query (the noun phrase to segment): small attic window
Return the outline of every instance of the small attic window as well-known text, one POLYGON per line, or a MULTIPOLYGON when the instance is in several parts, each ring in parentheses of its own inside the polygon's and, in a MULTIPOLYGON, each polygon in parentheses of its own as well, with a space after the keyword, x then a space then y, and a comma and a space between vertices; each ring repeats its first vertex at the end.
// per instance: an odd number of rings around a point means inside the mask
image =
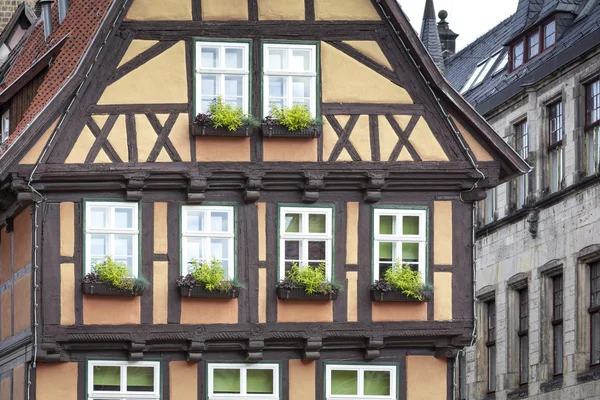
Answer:
POLYGON ((516 70, 530 61, 538 57, 547 50, 555 45, 556 41, 556 22, 553 16, 551 19, 528 30, 515 40, 509 47, 510 60, 509 67, 509 72, 516 70))
POLYGON ((492 75, 496 75, 497 74, 505 69, 508 63, 509 56, 508 52, 506 52, 503 57, 494 70, 492 74, 492 75))
POLYGON ((489 58, 485 60, 478 64, 475 70, 461 91, 461 94, 466 92, 475 87, 481 84, 492 68, 495 64, 501 53, 501 51, 498 51, 489 58))

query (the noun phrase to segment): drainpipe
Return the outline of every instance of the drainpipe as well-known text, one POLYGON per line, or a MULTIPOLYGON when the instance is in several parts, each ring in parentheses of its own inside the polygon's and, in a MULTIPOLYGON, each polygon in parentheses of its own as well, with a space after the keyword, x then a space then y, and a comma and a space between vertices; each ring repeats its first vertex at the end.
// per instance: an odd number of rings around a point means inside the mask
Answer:
POLYGON ((44 30, 45 40, 49 37, 52 32, 52 16, 51 7, 54 0, 40 0, 39 3, 41 4, 43 24, 44 24, 44 30))

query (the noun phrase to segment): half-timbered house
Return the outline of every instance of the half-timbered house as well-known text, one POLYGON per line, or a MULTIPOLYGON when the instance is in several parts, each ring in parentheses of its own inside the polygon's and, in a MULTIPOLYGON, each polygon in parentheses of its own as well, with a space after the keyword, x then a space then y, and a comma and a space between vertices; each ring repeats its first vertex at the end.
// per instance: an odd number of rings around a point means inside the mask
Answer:
POLYGON ((0 313, 0 396, 3 400, 206 399, 451 399, 455 350, 470 343, 473 330, 472 211, 485 190, 529 170, 526 164, 447 83, 423 47, 395 0, 42 0, 44 20, 30 30, 0 90, 2 106, 35 82, 36 91, 14 122, 0 152, 0 313), (260 121, 269 114, 272 105, 305 104, 313 117, 324 117, 324 125, 303 131, 288 131, 277 125, 251 126, 231 132, 207 128, 194 120, 218 95, 260 121), (191 296, 175 284, 194 258, 214 258, 243 286, 228 299, 191 296), (325 275, 343 286, 334 298, 317 301, 308 295, 294 300, 278 294, 276 287, 292 263, 307 264, 315 261, 325 265, 325 275), (412 265, 434 294, 422 301, 378 301, 370 287, 395 260, 412 265), (131 277, 146 277, 150 286, 142 293, 132 290, 115 297, 101 285, 83 281, 95 263, 110 256, 126 265, 131 277))

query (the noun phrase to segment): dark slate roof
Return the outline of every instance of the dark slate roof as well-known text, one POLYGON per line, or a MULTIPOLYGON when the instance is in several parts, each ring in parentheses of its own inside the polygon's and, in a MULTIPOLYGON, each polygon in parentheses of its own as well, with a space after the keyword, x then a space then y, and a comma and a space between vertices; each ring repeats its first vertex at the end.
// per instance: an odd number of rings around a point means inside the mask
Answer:
POLYGON ((435 63, 441 71, 444 71, 445 66, 442 48, 438 30, 433 0, 427 0, 426 2, 421 30, 420 38, 435 63))
MULTIPOLYGON (((587 15, 576 18, 572 25, 568 26, 559 38, 555 46, 513 73, 507 74, 506 69, 500 73, 494 75, 490 72, 480 85, 472 88, 463 94, 466 100, 474 106, 480 113, 484 114, 524 90, 523 85, 533 84, 579 56, 596 47, 600 44, 600 3, 596 0, 586 0, 594 3, 590 7, 588 3, 580 4, 579 10, 587 10, 587 15)), ((475 41, 446 62, 446 77, 459 92, 479 63, 487 59, 507 41, 511 34, 511 26, 509 18, 475 41)), ((574 3, 579 0, 553 0, 566 6, 568 2, 574 3)))

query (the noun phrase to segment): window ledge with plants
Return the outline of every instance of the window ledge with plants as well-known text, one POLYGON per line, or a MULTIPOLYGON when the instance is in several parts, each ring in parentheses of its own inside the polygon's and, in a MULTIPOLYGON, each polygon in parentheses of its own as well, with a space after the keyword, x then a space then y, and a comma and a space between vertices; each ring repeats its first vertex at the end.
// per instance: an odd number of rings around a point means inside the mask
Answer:
POLYGON ((433 296, 433 291, 431 285, 422 283, 420 272, 414 270, 408 265, 402 266, 400 262, 396 262, 392 267, 385 271, 384 278, 376 281, 371 285, 371 297, 373 302, 428 302, 432 300, 433 296))
POLYGON ((243 286, 235 280, 228 280, 220 261, 214 258, 210 261, 199 261, 194 259, 189 262, 190 268, 188 274, 179 278, 177 284, 181 297, 196 298, 214 298, 229 299, 238 298, 240 290, 243 286))
POLYGON ((311 138, 316 138, 322 135, 322 130, 323 120, 319 119, 313 118, 309 110, 304 105, 295 105, 290 108, 273 106, 272 107, 269 115, 262 120, 262 133, 264 137, 311 138))
POLYGON ((325 264, 321 264, 317 266, 305 266, 299 267, 295 262, 291 269, 286 272, 285 279, 279 282, 276 287, 277 296, 281 300, 301 300, 324 301, 336 300, 341 289, 341 285, 333 281, 327 281, 325 271, 325 264))
POLYGON ((225 102, 222 97, 217 97, 210 105, 207 113, 199 113, 195 118, 192 124, 191 132, 193 136, 212 136, 235 137, 245 137, 250 136, 252 129, 260 127, 260 122, 254 118, 245 114, 242 109, 234 105, 225 102))
POLYGON ((84 278, 82 284, 82 291, 84 295, 115 296, 133 297, 142 295, 149 285, 147 279, 142 276, 134 278, 129 276, 129 271, 127 266, 123 263, 115 261, 111 257, 107 257, 107 259, 101 263, 95 262, 92 267, 92 272, 87 274, 84 278))

